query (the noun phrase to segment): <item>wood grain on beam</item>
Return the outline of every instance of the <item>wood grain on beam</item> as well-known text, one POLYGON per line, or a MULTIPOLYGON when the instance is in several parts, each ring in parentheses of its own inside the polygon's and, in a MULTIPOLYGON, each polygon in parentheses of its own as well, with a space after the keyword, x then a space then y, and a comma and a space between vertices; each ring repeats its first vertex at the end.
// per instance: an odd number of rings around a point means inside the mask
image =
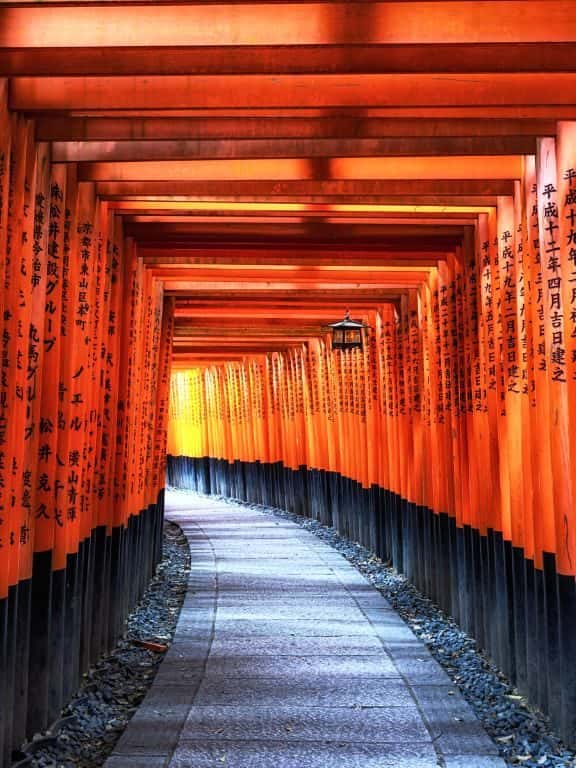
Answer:
MULTIPOLYGON (((174 347, 181 346, 205 346, 208 342, 216 347, 221 346, 231 347, 235 346, 258 345, 267 346, 271 341, 298 342, 310 337, 310 331, 294 331, 289 329, 282 331, 276 330, 267 334, 256 333, 251 330, 247 329, 245 334, 240 338, 236 335, 225 330, 203 329, 197 328, 191 333, 186 334, 179 330, 175 330, 174 341, 174 347)), ((320 330, 316 328, 316 333, 320 330)))
POLYGON ((526 120, 514 119, 501 120, 388 118, 341 114, 330 117, 259 117, 147 118, 83 117, 40 116, 36 125, 36 137, 42 141, 155 141, 227 139, 262 139, 383 138, 442 137, 549 136, 556 133, 556 121, 539 119, 526 120))
POLYGON ((359 287, 363 285, 382 285, 417 284, 427 279, 430 271, 425 268, 408 266, 401 268, 388 267, 348 270, 344 268, 331 269, 327 267, 311 268, 285 267, 281 269, 277 266, 264 269, 237 270, 230 268, 219 270, 204 268, 194 268, 158 266, 151 269, 152 274, 170 285, 180 282, 187 282, 202 288, 214 286, 217 290, 221 284, 223 290, 235 290, 235 285, 248 288, 252 286, 260 288, 264 284, 271 290, 281 290, 283 285, 293 286, 299 284, 304 286, 310 283, 314 285, 337 285, 349 283, 351 287, 359 287))
MULTIPOLYGON (((171 161, 83 163, 79 167, 79 179, 85 181, 193 181, 231 181, 252 180, 257 183, 263 180, 278 182, 313 179, 316 171, 312 163, 304 158, 279 159, 171 161)), ((454 156, 449 158, 439 157, 368 157, 360 158, 332 157, 322 168, 322 179, 358 180, 365 179, 381 180, 427 180, 516 179, 522 176, 522 158, 515 156, 454 156)))
MULTIPOLYGON (((219 364, 234 363, 243 361, 244 357, 240 354, 214 354, 209 356, 205 353, 191 353, 187 354, 183 353, 173 353, 171 363, 172 370, 186 370, 192 368, 209 368, 219 364)), ((262 353, 259 355, 254 355, 256 359, 260 358, 265 359, 267 354, 262 353)))
MULTIPOLYGON (((358 289, 351 294, 350 289, 304 289, 300 287, 290 291, 278 292, 271 294, 260 291, 230 291, 225 294, 221 291, 217 292, 195 291, 191 293, 194 303, 199 306, 204 300, 217 305, 234 304, 238 302, 244 302, 250 306, 259 304, 271 308, 280 308, 284 306, 296 306, 300 304, 326 304, 334 308, 345 302, 344 307, 350 303, 357 307, 367 304, 377 304, 382 301, 387 301, 404 292, 406 288, 398 288, 393 290, 389 287, 384 288, 358 289)), ((166 292, 167 295, 176 295, 183 292, 172 285, 166 292)), ((189 288, 185 288, 183 293, 190 293, 189 288)), ((179 299, 186 298, 179 295, 179 299)))
POLYGON ((202 212, 170 211, 125 211, 122 218, 126 223, 144 224, 202 224, 213 223, 216 219, 218 223, 236 223, 293 224, 300 225, 308 221, 312 223, 320 222, 337 224, 400 224, 405 222, 423 224, 430 224, 453 221, 460 223, 474 223, 479 212, 489 213, 490 208, 483 208, 479 210, 451 211, 425 213, 416 211, 396 212, 360 211, 356 213, 350 213, 317 209, 291 214, 280 211, 259 212, 255 211, 238 211, 232 212, 215 210, 202 212))
POLYGON ((282 107, 287 108, 389 107, 406 105, 428 107, 538 105, 544 104, 573 105, 576 88, 576 73, 557 73, 552 77, 547 73, 490 74, 482 73, 467 76, 444 74, 398 75, 394 74, 354 75, 281 75, 273 76, 243 75, 76 77, 14 77, 11 84, 10 107, 17 110, 144 109, 226 108, 231 109, 282 107))
POLYGON ((123 200, 108 201, 108 209, 126 215, 179 215, 188 216, 209 214, 222 215, 230 215, 236 213, 240 215, 311 215, 334 216, 338 214, 345 216, 366 214, 370 216, 375 215, 406 215, 413 214, 420 215, 453 213, 458 214, 466 214, 489 211, 485 204, 470 206, 459 204, 457 200, 453 205, 424 205, 416 201, 407 205, 395 203, 385 204, 367 204, 360 202, 345 204, 337 202, 326 204, 306 204, 299 202, 283 203, 272 200, 261 203, 248 203, 217 201, 212 202, 172 200, 159 201, 146 199, 138 200, 123 200))
POLYGON ((576 107, 573 103, 557 104, 544 103, 524 105, 515 104, 442 106, 437 104, 432 106, 412 106, 408 104, 392 106, 362 107, 308 108, 304 110, 294 106, 258 108, 192 108, 178 109, 156 108, 150 104, 145 108, 114 109, 110 110, 96 109, 79 109, 59 110, 54 113, 40 111, 28 110, 29 115, 35 119, 43 117, 58 117, 90 119, 113 118, 145 119, 158 118, 169 120, 181 118, 189 119, 236 118, 309 118, 333 115, 366 119, 379 118, 390 119, 439 120, 545 120, 549 121, 564 120, 572 120, 576 118, 576 107))
MULTIPOLYGON (((347 251, 351 253, 371 253, 375 255, 381 252, 413 252, 416 248, 420 253, 437 255, 441 253, 453 252, 455 248, 461 244, 462 228, 452 228, 448 232, 444 226, 441 232, 429 228, 408 232, 408 238, 404 230, 400 231, 396 227, 394 232, 380 230, 380 235, 377 241, 358 242, 351 238, 344 238, 335 242, 328 237, 324 241, 317 237, 302 237, 298 242, 298 250, 304 253, 315 248, 320 252, 347 251)), ((140 254, 146 255, 152 249, 159 253, 166 253, 169 249, 175 253, 184 252, 193 245, 194 249, 205 251, 230 248, 231 253, 238 253, 239 249, 247 253, 257 253, 264 249, 270 249, 273 254, 275 249, 295 251, 293 238, 284 239, 280 238, 247 242, 240 238, 236 240, 222 231, 220 238, 200 239, 173 239, 168 242, 163 238, 151 238, 138 244, 140 254)))
MULTIPOLYGON (((305 205, 319 205, 356 204, 360 202, 367 205, 391 205, 395 204, 407 206, 417 204, 446 207, 460 205, 478 208, 495 207, 497 203, 497 196, 493 195, 475 196, 467 195, 459 196, 437 195, 428 195, 416 197, 405 195, 399 196, 327 197, 303 196, 298 199, 298 204, 305 205)), ((130 196, 125 197, 111 196, 104 196, 100 198, 111 204, 147 202, 153 200, 167 205, 172 202, 193 202, 218 203, 228 202, 237 203, 252 203, 261 204, 267 202, 271 199, 260 196, 236 196, 232 197, 200 196, 193 200, 182 196, 130 196)), ((292 204, 296 202, 292 197, 278 195, 272 199, 276 202, 292 204)))
POLYGON ((303 266, 314 264, 319 266, 328 265, 354 266, 359 265, 379 265, 400 266, 407 264, 418 266, 430 266, 446 256, 442 249, 435 252, 412 251, 398 251, 375 253, 367 251, 356 253, 349 250, 326 252, 306 252, 304 248, 281 250, 272 249, 260 252, 248 248, 240 249, 211 250, 152 248, 141 247, 139 253, 147 266, 156 266, 164 264, 182 264, 191 265, 219 264, 226 265, 237 264, 268 265, 273 264, 303 266))
POLYGON ((247 223, 243 224, 228 223, 224 229, 218 222, 210 224, 180 224, 176 223, 164 224, 125 224, 125 232, 140 242, 164 242, 168 245, 196 240, 198 242, 237 242, 241 240, 250 245, 279 241, 296 243, 307 242, 320 242, 345 243, 358 242, 364 245, 368 242, 379 244, 383 239, 394 237, 410 240, 416 237, 423 239, 428 238, 433 245, 435 238, 459 239, 464 235, 465 226, 433 225, 424 226, 406 222, 394 225, 385 224, 373 225, 347 224, 341 227, 318 221, 310 221, 300 225, 290 224, 247 223))
POLYGON ((386 227, 409 228, 408 233, 414 233, 419 228, 422 233, 432 227, 458 227, 462 234, 465 227, 476 227, 479 216, 455 217, 446 216, 442 217, 396 217, 392 218, 332 217, 321 218, 315 217, 303 221, 284 218, 280 217, 276 219, 252 217, 246 219, 225 217, 217 219, 191 219, 181 224, 181 218, 125 217, 123 221, 127 232, 138 232, 146 238, 151 232, 158 232, 161 228, 169 235, 185 234, 189 239, 194 239, 196 232, 211 232, 218 233, 224 226, 227 230, 234 226, 235 231, 255 232, 257 228, 264 228, 261 234, 271 234, 275 232, 291 232, 301 238, 308 232, 319 234, 327 230, 331 230, 332 242, 336 241, 343 235, 351 235, 359 240, 363 237, 377 239, 386 227))
POLYGON ((514 182, 507 179, 488 177, 481 179, 449 179, 442 176, 435 179, 336 179, 264 180, 257 178, 250 180, 211 179, 197 180, 191 179, 149 180, 135 179, 97 182, 96 188, 100 197, 165 196, 171 197, 182 196, 197 199, 203 196, 223 197, 255 196, 262 200, 286 197, 296 201, 305 196, 317 201, 345 198, 352 200, 369 197, 375 202, 384 197, 415 197, 435 195, 449 195, 455 197, 463 195, 482 195, 496 196, 514 194, 514 182))
POLYGON ((181 47, 171 46, 155 47, 152 56, 148 48, 123 46, 109 47, 61 47, 0 49, 0 70, 6 75, 102 75, 139 74, 143 75, 200 74, 260 74, 399 73, 423 73, 432 70, 441 73, 510 72, 568 72, 576 70, 576 46, 575 42, 559 43, 540 42, 536 43, 427 44, 381 45, 357 45, 352 50, 345 45, 327 44, 320 46, 227 46, 181 47))
POLYGON ((181 346, 178 345, 174 347, 174 353, 180 353, 180 355, 188 355, 192 353, 200 353, 201 357, 215 359, 212 350, 224 353, 222 357, 227 358, 231 355, 242 355, 252 357, 253 354, 262 354, 291 347, 303 345, 304 339, 291 342, 286 340, 280 341, 272 341, 262 344, 255 344, 239 346, 235 345, 219 346, 215 349, 212 347, 210 342, 202 345, 194 345, 184 344, 181 346))
MULTIPOLYGON (((284 298, 275 296, 271 297, 259 295, 242 295, 234 297, 226 296, 224 301, 221 297, 194 294, 190 296, 177 295, 175 299, 177 312, 184 313, 191 310, 193 317, 199 310, 207 314, 220 312, 223 316, 232 313, 241 318, 247 313, 257 315, 263 313, 272 317, 285 315, 285 313, 302 312, 307 316, 315 316, 314 312, 328 312, 336 316, 343 311, 342 298, 338 293, 323 294, 307 292, 306 295, 290 295, 284 298)), ((348 300, 344 307, 348 306, 351 312, 361 312, 366 310, 367 305, 374 306, 396 300, 404 292, 396 290, 378 291, 377 297, 372 294, 367 296, 348 293, 348 300)))
POLYGON ((251 294, 265 293, 267 295, 281 294, 282 296, 291 293, 310 290, 318 293, 329 292, 348 294, 371 290, 383 290, 396 289, 403 290, 410 286, 416 287, 421 284, 422 278, 409 275, 402 275, 397 279, 384 279, 379 282, 374 282, 366 280, 349 283, 322 281, 313 281, 311 285, 304 285, 298 282, 278 281, 271 283, 252 281, 236 281, 200 282, 196 284, 191 280, 164 280, 166 292, 179 292, 221 295, 224 299, 230 294, 234 295, 244 292, 251 294))
MULTIPOLYGON (((292 323, 296 318, 306 322, 324 322, 335 314, 336 309, 332 307, 314 307, 301 304, 294 308, 287 307, 280 309, 272 309, 256 305, 252 307, 223 305, 219 306, 207 305, 205 301, 199 305, 193 304, 193 300, 178 300, 175 309, 175 321, 183 323, 199 322, 206 323, 233 323, 237 325, 245 323, 266 323, 275 324, 292 323)), ((351 296, 350 310, 355 312, 355 305, 351 296)))
POLYGON ((99 4, 96 24, 93 7, 67 3, 59 6, 7 7, 0 9, 0 46, 16 48, 34 47, 187 46, 290 45, 413 43, 461 43, 570 42, 576 40, 576 7, 573 0, 518 0, 474 2, 455 0, 444 2, 425 0, 393 1, 387 2, 364 2, 359 6, 353 2, 239 3, 172 5, 129 5, 99 4))
POLYGON ((326 312, 323 317, 313 320, 303 315, 299 316, 295 313, 290 317, 275 318, 264 316, 251 316, 243 318, 227 317, 200 317, 196 318, 179 316, 175 318, 174 331, 176 335, 189 335, 199 332, 220 332, 227 335, 245 333, 271 334, 278 332, 284 333, 294 328, 303 333, 309 332, 321 326, 327 316, 326 312))
POLYGON ((110 162, 158 160, 283 158, 346 156, 353 157, 371 156, 501 155, 534 154, 536 150, 536 136, 473 136, 469 137, 419 137, 311 139, 238 139, 194 140, 67 141, 53 143, 52 156, 55 162, 110 162))
POLYGON ((306 340, 309 336, 302 334, 287 335, 281 334, 268 338, 257 335, 253 335, 243 339, 228 337, 223 338, 216 334, 212 333, 203 337, 189 336, 191 337, 176 337, 173 341, 173 348, 177 350, 180 349, 205 349, 209 347, 216 349, 243 349, 247 348, 256 349, 265 349, 275 343, 301 343, 306 340))

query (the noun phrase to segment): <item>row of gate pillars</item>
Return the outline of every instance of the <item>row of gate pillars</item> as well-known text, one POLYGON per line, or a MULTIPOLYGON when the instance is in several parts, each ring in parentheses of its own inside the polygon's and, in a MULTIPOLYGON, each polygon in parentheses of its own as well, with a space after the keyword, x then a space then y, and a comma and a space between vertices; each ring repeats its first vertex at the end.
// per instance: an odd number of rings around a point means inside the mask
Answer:
POLYGON ((356 481, 336 473, 302 467, 291 469, 281 464, 249 463, 208 458, 168 457, 168 481, 170 485, 280 509, 316 520, 335 529, 340 535, 365 547, 409 580, 475 639, 478 647, 487 651, 494 662, 531 702, 547 713, 568 743, 576 743, 576 661, 573 654, 573 639, 576 635, 576 590, 574 578, 556 573, 554 554, 544 555, 544 569, 539 569, 498 532, 488 529, 484 535, 469 526, 457 527, 455 520, 447 515, 408 502, 396 494, 378 486, 364 488, 356 481))

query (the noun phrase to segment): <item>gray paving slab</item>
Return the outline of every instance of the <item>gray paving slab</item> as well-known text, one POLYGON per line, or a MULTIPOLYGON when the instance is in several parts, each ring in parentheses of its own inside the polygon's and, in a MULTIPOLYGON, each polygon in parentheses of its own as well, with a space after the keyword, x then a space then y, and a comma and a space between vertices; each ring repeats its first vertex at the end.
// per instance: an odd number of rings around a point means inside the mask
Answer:
MULTIPOLYGON (((276 679, 276 685, 281 686, 283 681, 290 680, 290 686, 294 680, 306 675, 311 679, 316 676, 331 675, 343 685, 348 677, 362 678, 399 677, 399 672, 389 657, 384 654, 370 656, 333 656, 283 656, 280 664, 275 657, 253 656, 222 657, 218 658, 209 656, 206 667, 206 675, 213 677, 218 676, 233 678, 263 676, 276 679)), ((365 684, 370 685, 368 679, 365 684)))
MULTIPOLYGON (((291 580, 296 583, 301 579, 305 582, 314 581, 321 582, 325 579, 331 582, 335 578, 328 566, 312 561, 305 561, 299 564, 286 560, 274 558, 275 565, 274 574, 286 579, 292 577, 291 580), (315 576, 320 578, 311 579, 315 576)), ((270 572, 265 563, 262 559, 225 559, 219 558, 219 578, 223 583, 228 580, 235 580, 238 573, 255 578, 262 576, 270 578, 270 572)))
POLYGON ((445 756, 445 768, 506 768, 506 764, 504 760, 498 757, 492 756, 456 755, 458 756, 445 756))
POLYGON ((496 756, 498 751, 496 745, 487 735, 471 708, 455 688, 449 685, 414 685, 413 690, 421 710, 428 722, 433 737, 440 746, 444 755, 464 755, 468 753, 474 755, 491 755, 496 756))
POLYGON ((168 755, 177 743, 190 712, 190 703, 173 704, 166 696, 175 694, 172 686, 162 688, 167 692, 164 702, 159 702, 153 707, 144 702, 133 716, 128 727, 116 745, 114 754, 147 755, 168 755))
POLYGON ((256 618, 252 619, 248 618, 231 620, 217 618, 215 630, 217 634, 225 633, 230 638, 240 636, 245 638, 255 636, 261 636, 272 637, 276 636, 289 637, 327 637, 356 636, 369 637, 372 641, 374 634, 372 627, 364 620, 342 618, 336 619, 284 619, 274 617, 266 619, 256 618))
POLYGON ((348 620, 357 620, 363 617, 363 613, 358 607, 353 599, 342 597, 338 595, 325 596, 320 603, 314 596, 307 598, 300 597, 292 598, 288 596, 280 599, 276 596, 271 596, 266 598, 258 597, 247 599, 239 595, 230 597, 225 595, 218 602, 218 615, 220 619, 239 620, 249 617, 256 619, 266 618, 271 619, 292 618, 296 616, 300 619, 305 620, 316 618, 325 620, 335 618, 344 618, 348 620))
POLYGON ((289 656, 337 654, 341 656, 375 655, 380 657, 383 651, 382 645, 377 637, 373 636, 351 636, 323 637, 321 641, 313 637, 293 637, 271 636, 237 637, 215 637, 212 644, 210 654, 214 658, 228 658, 247 655, 275 657, 289 656))
POLYGON ((169 768, 214 768, 218 766, 232 766, 238 768, 438 768, 437 756, 430 745, 401 746, 385 744, 331 743, 325 744, 272 741, 248 741, 219 743, 198 741, 191 745, 185 742, 177 748, 169 768))
POLYGON ((450 681, 441 666, 433 659, 424 645, 415 637, 408 642, 400 643, 394 642, 386 645, 386 649, 400 673, 411 687, 426 684, 449 685, 450 681))
POLYGON ((267 596, 271 595, 278 596, 284 594, 289 597, 306 595, 320 597, 340 594, 343 586, 333 577, 312 578, 308 575, 300 580, 294 576, 290 577, 260 578, 253 575, 243 578, 239 577, 235 580, 230 579, 226 582, 223 578, 219 583, 219 595, 224 599, 228 596, 240 595, 245 594, 267 596))
POLYGON ((155 678, 155 684, 159 684, 163 686, 167 686, 183 684, 198 687, 203 675, 204 667, 204 663, 190 664, 183 660, 181 663, 165 663, 155 678))
POLYGON ((432 742, 431 736, 415 706, 401 707, 318 707, 265 707, 245 705, 240 707, 224 706, 195 706, 191 709, 180 736, 180 741, 209 740, 284 740, 338 742, 356 741, 367 743, 383 742, 394 743, 398 741, 423 743, 432 742))
POLYGON ((147 755, 136 755, 116 754, 109 758, 106 764, 106 768, 167 768, 170 758, 169 754, 159 756, 147 755))
POLYGON ((503 768, 496 749, 471 711, 427 650, 384 599, 343 557, 294 524, 234 504, 183 494, 167 494, 167 515, 181 525, 191 544, 192 567, 189 586, 174 640, 149 692, 117 746, 105 768, 205 768, 224 765, 233 768, 431 768, 503 768))
POLYGON ((385 677, 352 677, 337 679, 331 674, 310 676, 306 672, 299 677, 292 676, 288 687, 279 686, 276 677, 240 677, 231 679, 218 676, 206 676, 203 680, 194 702, 200 706, 230 706, 239 707, 244 705, 267 707, 385 707, 394 706, 415 708, 416 704, 410 692, 401 678, 385 677))

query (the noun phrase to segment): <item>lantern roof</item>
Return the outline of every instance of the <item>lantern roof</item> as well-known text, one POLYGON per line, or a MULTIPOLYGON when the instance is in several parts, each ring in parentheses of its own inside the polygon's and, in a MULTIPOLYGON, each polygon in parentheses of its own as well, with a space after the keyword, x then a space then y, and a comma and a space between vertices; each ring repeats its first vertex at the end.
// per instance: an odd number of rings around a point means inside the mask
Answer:
POLYGON ((329 324, 329 327, 335 329, 347 330, 356 329, 361 329, 369 327, 362 321, 350 319, 350 315, 349 310, 346 310, 345 316, 343 320, 333 323, 329 324))

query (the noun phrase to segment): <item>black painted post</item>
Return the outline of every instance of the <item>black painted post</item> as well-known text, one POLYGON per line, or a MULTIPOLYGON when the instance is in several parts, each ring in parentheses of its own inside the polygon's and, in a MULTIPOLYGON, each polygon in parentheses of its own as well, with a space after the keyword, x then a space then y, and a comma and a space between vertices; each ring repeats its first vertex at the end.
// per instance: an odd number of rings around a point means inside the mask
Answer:
POLYGON ((105 566, 104 557, 106 537, 106 530, 105 526, 99 526, 94 529, 92 534, 94 555, 93 588, 91 607, 91 652, 90 657, 93 664, 99 657, 102 650, 102 635, 103 629, 102 622, 104 615, 104 570, 105 566))
POLYGON ((535 701, 541 709, 546 710, 548 705, 548 649, 547 645, 548 635, 545 628, 546 616, 545 590, 544 583, 544 574, 542 569, 534 568, 534 579, 536 619, 536 626, 534 627, 537 646, 536 654, 538 663, 536 669, 537 688, 535 701))
POLYGON ((524 558, 525 611, 526 641, 526 686, 525 693, 535 703, 538 699, 538 644, 536 623, 537 619, 537 604, 534 561, 524 558))
POLYGON ((9 702, 7 684, 7 674, 9 661, 7 653, 8 627, 8 599, 5 597, 0 599, 0 765, 5 764, 5 756, 6 722, 8 704, 9 702))
POLYGON ((471 586, 470 568, 471 562, 470 530, 469 526, 464 526, 458 529, 457 541, 458 547, 458 572, 460 619, 460 626, 469 634, 473 633, 472 619, 473 615, 472 603, 473 593, 471 586))
POLYGON ((17 742, 14 736, 15 694, 17 654, 17 624, 18 602, 18 586, 14 585, 9 588, 7 602, 7 624, 6 653, 7 665, 5 683, 6 698, 5 717, 4 760, 7 766, 11 761, 12 744, 17 742))
POLYGON ((482 593, 484 602, 484 606, 486 649, 489 649, 494 658, 495 637, 496 629, 494 625, 495 605, 495 589, 493 563, 493 548, 492 543, 493 533, 491 529, 487 529, 486 535, 482 537, 481 543, 482 563, 483 566, 482 571, 483 588, 482 593))
POLYGON ((486 648, 485 614, 484 616, 483 574, 482 549, 481 536, 478 530, 472 530, 472 565, 474 600, 474 615, 475 637, 478 647, 482 648, 486 648))
POLYGON ((515 665, 516 653, 515 649, 516 639, 514 628, 513 584, 513 569, 512 546, 511 541, 503 541, 503 548, 505 572, 506 598, 505 609, 506 611, 505 644, 508 654, 507 664, 504 669, 512 681, 516 681, 516 669, 515 665))
POLYGON ((92 581, 94 570, 94 549, 92 537, 88 537, 85 542, 85 546, 83 563, 82 586, 82 628, 80 654, 80 669, 82 674, 86 672, 90 665, 91 657, 90 657, 92 606, 92 581))
POLYGON ((524 692, 527 690, 527 671, 526 612, 526 592, 524 558, 524 553, 521 547, 512 547, 512 582, 514 614, 515 658, 516 684, 518 688, 524 692))
POLYGON ((32 592, 31 579, 20 581, 17 588, 18 596, 16 622, 16 665, 13 731, 13 743, 20 744, 26 736, 26 729, 28 705, 29 668, 30 658, 31 602, 32 592))
POLYGON ((64 701, 68 700, 79 683, 80 675, 80 646, 82 613, 81 609, 82 561, 82 545, 77 553, 69 554, 67 558, 66 569, 66 586, 64 629, 63 672, 62 689, 62 696, 64 701))
POLYGON ((561 733, 568 743, 574 743, 576 739, 576 655, 574 651, 574 639, 576 635, 576 582, 573 576, 559 575, 557 579, 559 614, 559 650, 560 648, 562 708, 561 733))
POLYGON ((61 709, 64 703, 63 698, 63 681, 65 625, 66 575, 66 570, 63 568, 52 571, 52 577, 50 631, 50 640, 48 652, 50 659, 50 674, 48 696, 48 722, 51 723, 58 718, 61 709))
POLYGON ((562 723, 562 686, 560 652, 558 591, 557 584, 556 561, 555 556, 544 552, 543 559, 543 580, 545 615, 546 619, 545 628, 547 636, 548 688, 548 712, 554 722, 562 723))

